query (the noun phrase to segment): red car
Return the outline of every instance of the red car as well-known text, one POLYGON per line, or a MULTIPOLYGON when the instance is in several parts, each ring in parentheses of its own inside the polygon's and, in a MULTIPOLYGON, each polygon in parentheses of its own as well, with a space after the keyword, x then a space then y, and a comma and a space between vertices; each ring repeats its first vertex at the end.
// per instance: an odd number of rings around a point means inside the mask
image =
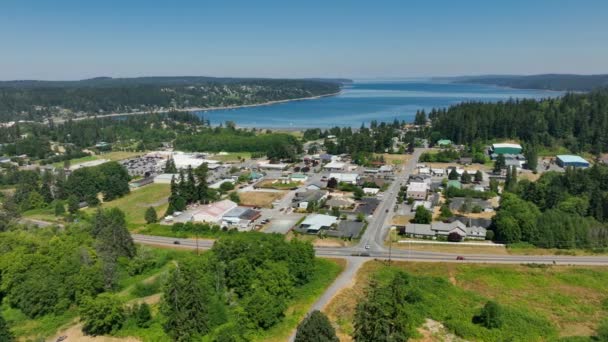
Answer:
POLYGON ((464 260, 466 259, 462 256, 458 256, 457 255, 456 260, 464 260))

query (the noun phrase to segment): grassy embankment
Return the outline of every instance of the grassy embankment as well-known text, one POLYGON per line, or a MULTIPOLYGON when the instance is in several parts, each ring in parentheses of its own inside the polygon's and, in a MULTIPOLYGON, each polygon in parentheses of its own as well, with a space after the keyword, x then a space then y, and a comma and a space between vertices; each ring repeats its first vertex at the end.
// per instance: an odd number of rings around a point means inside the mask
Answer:
POLYGON ((490 341, 507 340, 526 341, 545 340, 556 340, 564 337, 581 336, 582 341, 593 335, 599 321, 608 314, 608 267, 586 267, 503 265, 476 265, 468 264, 395 262, 391 268, 380 262, 368 262, 360 269, 354 286, 339 293, 326 310, 333 322, 337 324, 339 333, 348 341, 353 331, 352 321, 357 301, 364 295, 364 289, 371 279, 376 279, 381 283, 389 281, 396 270, 404 270, 412 276, 412 287, 420 292, 422 301, 411 305, 410 312, 418 327, 427 318, 443 323, 448 331, 468 340, 490 341), (496 300, 503 308, 503 324, 501 328, 490 330, 472 323, 472 318, 488 300, 496 300))

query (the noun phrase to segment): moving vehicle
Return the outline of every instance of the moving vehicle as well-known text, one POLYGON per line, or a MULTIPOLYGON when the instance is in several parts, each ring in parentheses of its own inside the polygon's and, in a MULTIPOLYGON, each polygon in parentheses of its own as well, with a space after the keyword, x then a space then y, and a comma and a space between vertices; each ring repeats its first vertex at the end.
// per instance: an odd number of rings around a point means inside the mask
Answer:
POLYGON ((367 244, 363 247, 367 250, 370 249, 370 245, 368 244, 367 244))
POLYGON ((173 242, 173 244, 178 245, 182 244, 179 242, 181 241, 176 240, 173 242))
POLYGON ((457 255, 456 260, 461 260, 461 261, 466 259, 462 256, 458 256, 457 255))

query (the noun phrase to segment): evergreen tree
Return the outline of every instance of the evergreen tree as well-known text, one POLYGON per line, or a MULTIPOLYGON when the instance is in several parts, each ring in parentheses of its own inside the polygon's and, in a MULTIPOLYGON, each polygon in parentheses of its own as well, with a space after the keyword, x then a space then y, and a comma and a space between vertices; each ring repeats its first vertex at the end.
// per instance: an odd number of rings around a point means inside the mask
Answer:
POLYGON ((448 179, 451 180, 458 180, 459 176, 456 170, 457 169, 452 169, 448 175, 448 179))
POLYGON ((66 180, 65 173, 63 169, 59 169, 59 170, 55 178, 54 186, 53 189, 54 197, 57 199, 63 200, 67 199, 68 195, 66 191, 66 186, 65 184, 66 180))
POLYGON ((152 317, 150 307, 147 303, 144 302, 136 306, 134 314, 135 315, 136 325, 141 328, 145 328, 149 327, 152 317))
POLYGON ((531 145, 529 145, 525 148, 526 168, 533 171, 537 170, 538 162, 538 155, 536 147, 531 145))
POLYGON ((209 191, 207 183, 208 169, 207 163, 202 164, 196 168, 195 173, 197 182, 197 186, 196 190, 197 190, 196 200, 197 200, 204 204, 209 203, 210 201, 209 191))
POLYGON ((158 219, 156 211, 153 207, 148 207, 145 213, 145 220, 147 224, 153 223, 157 222, 158 219))
POLYGON ((78 199, 75 195, 70 195, 67 199, 68 206, 68 210, 70 214, 75 214, 79 209, 79 203, 80 203, 78 199))
POLYGON ((230 200, 238 204, 240 204, 240 197, 237 191, 230 193, 230 197, 229 195, 230 200))
POLYGON ((299 325, 296 333, 295 342, 338 342, 339 340, 336 335, 335 331, 329 320, 324 314, 317 310, 312 311, 299 325))
POLYGON ((190 341, 195 340, 197 336, 206 335, 211 329, 211 313, 210 306, 212 291, 207 285, 207 283, 202 279, 201 270, 195 261, 189 259, 178 263, 176 267, 170 272, 164 287, 161 306, 161 311, 166 318, 163 328, 174 341, 190 341))
POLYGON ((483 181, 483 175, 481 171, 479 170, 478 169, 474 176, 474 179, 476 183, 479 183, 483 181))
POLYGON ((101 254, 115 261, 119 257, 123 257, 132 258, 136 252, 135 246, 132 238, 126 226, 125 215, 119 208, 112 208, 110 209, 99 209, 95 215, 93 221, 92 235, 98 240, 97 248, 101 254))
POLYGON ((502 169, 504 169, 506 166, 506 162, 505 158, 503 154, 499 154, 496 158, 493 169, 494 173, 500 173, 502 169))
POLYGON ((338 184, 338 180, 337 182, 336 178, 333 177, 329 179, 327 183, 327 188, 332 189, 333 189, 337 188, 338 184))
POLYGON ((471 175, 465 170, 462 175, 461 177, 461 181, 463 184, 467 184, 471 182, 471 175))
POLYGON ((10 330, 8 325, 4 319, 2 315, 0 315, 0 341, 5 342, 10 342, 15 341, 14 336, 10 330))
POLYGON ((52 183, 52 173, 49 171, 47 171, 43 173, 42 178, 42 182, 40 190, 40 194, 44 200, 45 203, 49 203, 53 201, 53 194, 51 189, 52 183))
POLYGON ((173 174, 177 173, 177 169, 173 157, 170 157, 167 161, 165 165, 164 172, 165 173, 173 174))
POLYGON ((192 169, 191 166, 188 166, 186 174, 186 182, 184 188, 185 193, 183 194, 182 195, 186 201, 188 203, 192 203, 197 201, 198 200, 198 196, 195 177, 192 169))

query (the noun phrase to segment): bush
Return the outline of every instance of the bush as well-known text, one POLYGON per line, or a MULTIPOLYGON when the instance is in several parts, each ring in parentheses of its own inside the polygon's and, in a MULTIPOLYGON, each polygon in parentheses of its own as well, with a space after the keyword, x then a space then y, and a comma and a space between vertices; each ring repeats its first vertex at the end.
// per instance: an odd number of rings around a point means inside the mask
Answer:
POLYGON ((473 318, 473 322, 481 325, 489 329, 493 329, 502 327, 502 311, 500 307, 496 302, 492 301, 488 301, 484 306, 479 315, 473 318))
POLYGON ((101 335, 111 333, 121 328, 125 318, 124 310, 122 306, 122 302, 116 297, 110 294, 103 293, 93 299, 89 299, 85 301, 80 310, 81 321, 83 322, 83 326, 82 331, 88 335, 101 335))

